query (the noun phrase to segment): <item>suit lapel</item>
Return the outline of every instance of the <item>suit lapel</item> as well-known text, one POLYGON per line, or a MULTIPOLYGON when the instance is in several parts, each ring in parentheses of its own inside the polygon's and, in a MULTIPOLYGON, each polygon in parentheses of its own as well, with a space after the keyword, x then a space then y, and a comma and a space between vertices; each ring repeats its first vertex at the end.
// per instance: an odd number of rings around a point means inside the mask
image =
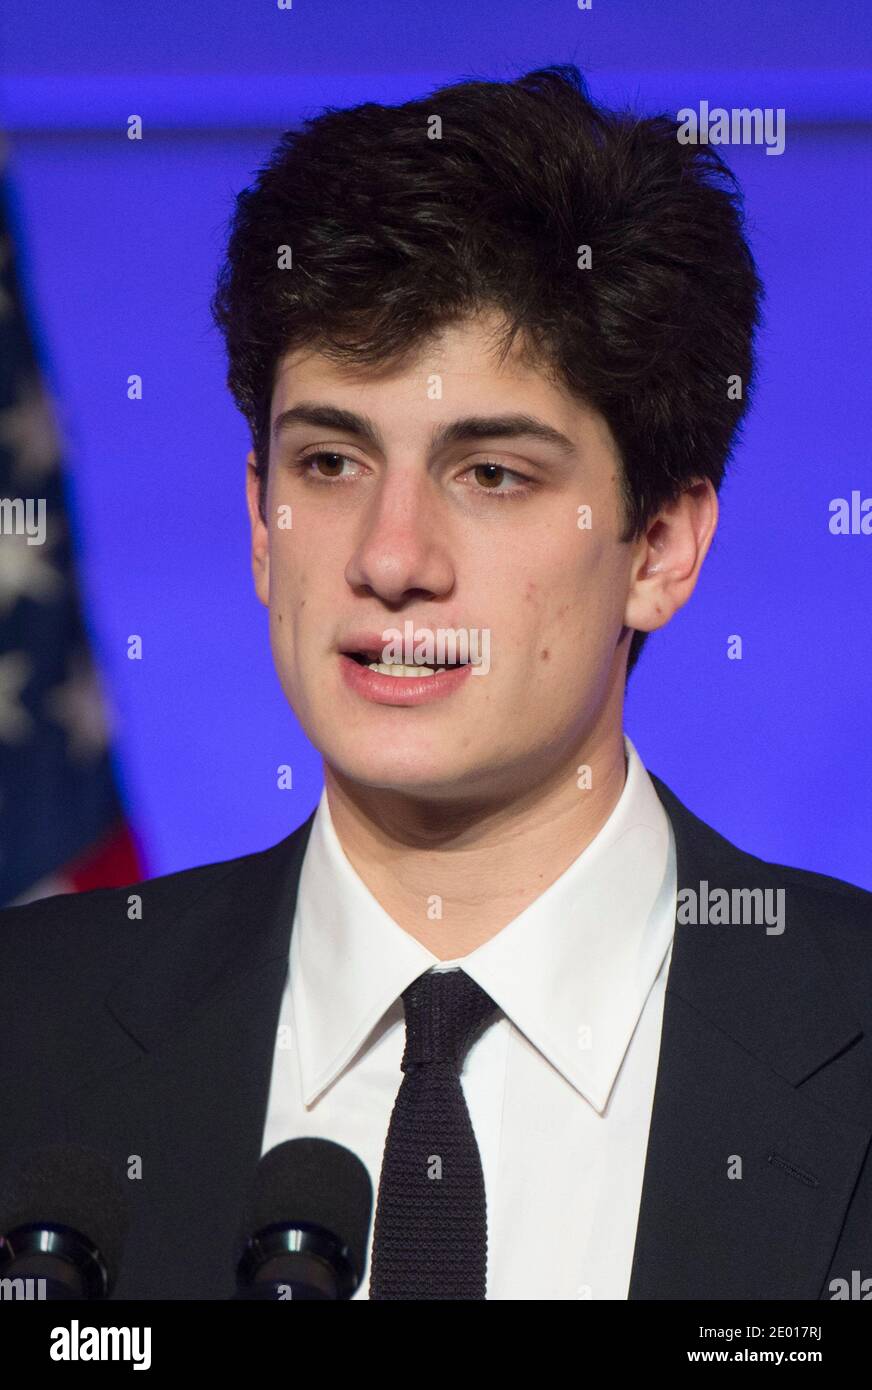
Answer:
POLYGON ((114 1046, 102 1055, 99 1070, 69 1100, 64 1121, 67 1137, 103 1151, 128 1178, 131 1219, 117 1298, 227 1298, 232 1294, 234 1251, 249 1187, 260 1157, 281 999, 287 973, 289 941, 302 860, 313 817, 273 849, 241 859, 181 914, 166 912, 159 922, 144 890, 144 915, 152 914, 146 948, 137 965, 109 994, 106 1004, 115 1019, 114 1046))
POLYGON ((845 1078, 856 1060, 846 1061, 863 1030, 846 1014, 827 964, 815 941, 805 885, 737 849, 690 813, 655 776, 654 783, 675 828, 678 888, 726 888, 785 887, 786 923, 782 934, 767 934, 765 925, 676 925, 630 1288, 630 1299, 815 1299, 820 1297, 846 1211, 872 1132, 857 1122, 836 1079, 841 1064, 845 1078), (827 1091, 823 1070, 829 1063, 832 1082, 827 1091))

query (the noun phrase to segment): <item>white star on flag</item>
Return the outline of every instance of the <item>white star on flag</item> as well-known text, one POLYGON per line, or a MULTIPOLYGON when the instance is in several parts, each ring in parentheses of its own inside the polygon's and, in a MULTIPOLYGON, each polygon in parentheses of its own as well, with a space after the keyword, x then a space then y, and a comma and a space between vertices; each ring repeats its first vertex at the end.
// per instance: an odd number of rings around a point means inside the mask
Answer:
POLYGON ((68 754, 71 760, 80 762, 96 759, 108 745, 111 733, 108 716, 101 688, 92 663, 85 652, 79 650, 72 659, 70 673, 66 681, 52 690, 43 702, 43 710, 47 717, 64 728, 68 739, 68 754))
POLYGON ((43 545, 29 545, 25 535, 16 533, 4 534, 0 539, 0 615, 7 613, 24 596, 38 602, 49 601, 58 595, 64 587, 63 577, 52 565, 46 553, 55 542, 57 531, 49 525, 46 529, 46 539, 43 545))
POLYGON ((0 444, 5 444, 12 453, 14 474, 27 480, 44 477, 56 471, 60 462, 60 443, 54 411, 47 394, 38 382, 33 382, 21 395, 17 403, 0 412, 0 444))
POLYGON ((33 725, 33 719, 18 698, 31 677, 33 669, 31 661, 23 652, 14 651, 0 656, 0 741, 8 744, 24 742, 33 725))

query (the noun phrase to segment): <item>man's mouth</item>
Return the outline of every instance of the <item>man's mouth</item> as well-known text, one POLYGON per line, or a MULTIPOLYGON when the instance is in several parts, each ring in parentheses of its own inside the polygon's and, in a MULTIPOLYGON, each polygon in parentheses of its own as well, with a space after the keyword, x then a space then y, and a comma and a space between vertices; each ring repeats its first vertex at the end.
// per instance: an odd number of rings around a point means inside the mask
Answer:
POLYGON ((399 662, 383 661, 378 653, 356 652, 344 652, 343 655, 353 660, 358 664, 380 674, 398 678, 417 678, 429 676, 437 676, 443 672, 468 664, 463 661, 457 661, 434 665, 409 665, 399 662))

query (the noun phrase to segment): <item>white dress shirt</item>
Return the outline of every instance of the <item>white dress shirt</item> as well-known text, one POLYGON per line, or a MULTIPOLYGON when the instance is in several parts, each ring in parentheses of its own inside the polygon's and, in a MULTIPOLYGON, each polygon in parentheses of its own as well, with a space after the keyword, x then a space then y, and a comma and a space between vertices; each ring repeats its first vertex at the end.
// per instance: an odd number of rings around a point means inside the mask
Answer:
MULTIPOLYGON (((386 1135, 399 1085, 406 1030, 401 992, 426 969, 463 968, 495 1000, 500 1012, 468 1051, 461 1080, 482 1161, 488 1220, 487 1298, 508 1300, 625 1299, 628 1294, 659 1049, 663 1005, 676 909, 675 847, 671 823, 633 744, 624 736, 628 772, 620 798, 603 827, 563 874, 494 937, 462 958, 442 962, 398 925, 370 893, 342 851, 323 792, 305 853, 291 938, 289 974, 282 1002, 262 1151, 293 1137, 320 1136, 348 1146, 366 1163, 376 1198, 386 1135)), ((366 1275, 354 1298, 367 1299, 372 1236, 370 1229, 366 1275)))

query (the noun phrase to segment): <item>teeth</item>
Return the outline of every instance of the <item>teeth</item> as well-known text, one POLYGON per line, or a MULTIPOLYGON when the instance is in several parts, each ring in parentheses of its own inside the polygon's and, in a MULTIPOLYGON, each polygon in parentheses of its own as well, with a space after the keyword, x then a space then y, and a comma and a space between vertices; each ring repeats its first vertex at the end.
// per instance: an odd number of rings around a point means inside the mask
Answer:
POLYGON ((436 674, 434 669, 424 666, 409 666, 398 663, 387 664, 383 663, 368 664, 368 669, 383 675, 394 677, 409 677, 432 676, 436 674))

